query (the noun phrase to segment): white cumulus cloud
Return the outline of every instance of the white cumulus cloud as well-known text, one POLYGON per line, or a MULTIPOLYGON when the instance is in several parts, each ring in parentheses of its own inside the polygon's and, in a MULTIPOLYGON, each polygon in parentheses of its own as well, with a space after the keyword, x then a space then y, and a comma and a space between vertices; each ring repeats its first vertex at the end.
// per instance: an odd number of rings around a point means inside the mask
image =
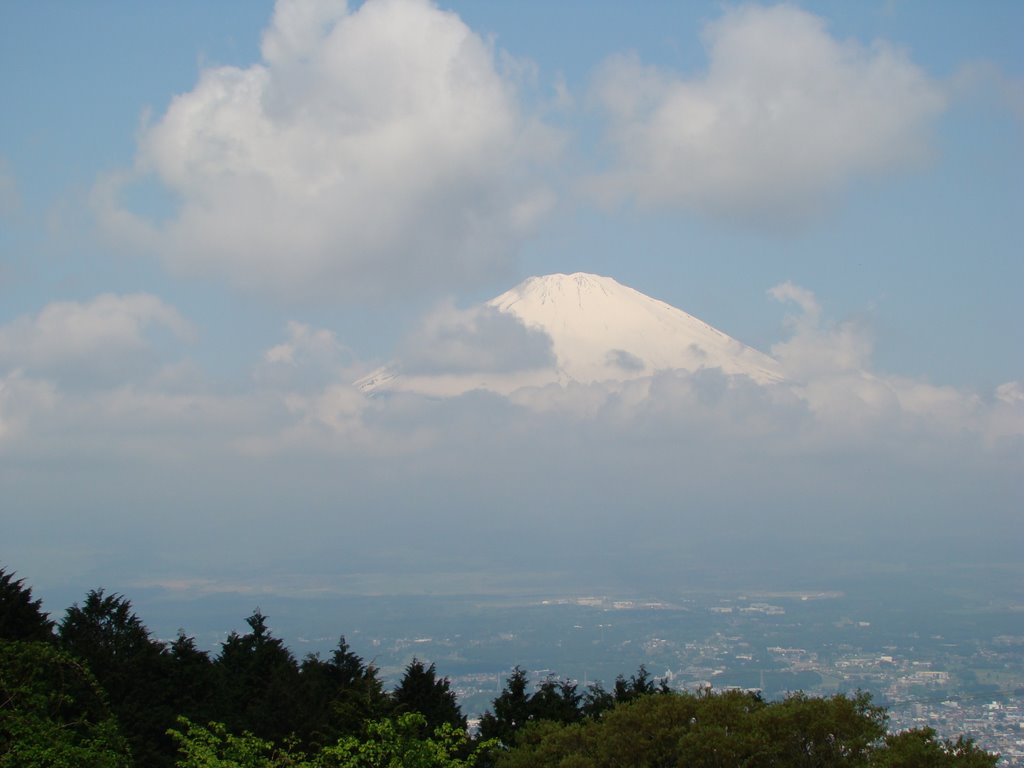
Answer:
POLYGON ((452 14, 425 0, 370 0, 352 11, 342 3, 319 0, 280 0, 262 42, 262 61, 249 67, 206 68, 192 90, 175 98, 163 115, 142 132, 134 171, 110 175, 96 185, 94 197, 100 218, 110 232, 133 246, 154 248, 170 266, 191 274, 215 274, 248 288, 291 299, 373 298, 423 290, 439 284, 466 283, 509 265, 516 245, 552 204, 552 192, 538 180, 538 171, 559 149, 556 133, 524 112, 514 76, 504 74, 494 47, 452 14), (159 222, 130 212, 131 183, 152 178, 176 196, 180 206, 168 219, 159 222))
POLYGON ((645 65, 634 55, 619 55, 607 61, 595 82, 595 94, 609 117, 609 138, 618 155, 614 169, 594 182, 596 192, 614 198, 628 196, 646 204, 677 206, 757 222, 776 219, 799 220, 813 213, 851 177, 914 165, 927 157, 929 122, 946 107, 944 91, 910 60, 906 53, 881 40, 865 45, 831 36, 823 19, 789 5, 767 7, 748 5, 731 10, 704 30, 709 60, 706 74, 691 78, 645 65))

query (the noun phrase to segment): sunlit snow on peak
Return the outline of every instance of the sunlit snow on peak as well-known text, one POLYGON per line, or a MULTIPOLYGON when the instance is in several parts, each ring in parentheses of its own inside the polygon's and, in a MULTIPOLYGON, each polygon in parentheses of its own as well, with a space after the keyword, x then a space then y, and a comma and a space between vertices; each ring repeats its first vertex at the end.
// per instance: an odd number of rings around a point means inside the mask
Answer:
POLYGON ((776 360, 740 342, 687 313, 623 285, 609 277, 583 273, 533 276, 481 306, 475 311, 495 311, 514 318, 532 333, 541 332, 550 337, 554 363, 544 367, 494 373, 492 365, 477 372, 457 371, 437 371, 428 376, 414 375, 404 368, 401 359, 356 383, 363 391, 409 391, 440 396, 456 395, 477 388, 507 394, 526 386, 632 380, 668 370, 720 369, 724 374, 746 376, 762 385, 780 381, 782 377, 776 360))

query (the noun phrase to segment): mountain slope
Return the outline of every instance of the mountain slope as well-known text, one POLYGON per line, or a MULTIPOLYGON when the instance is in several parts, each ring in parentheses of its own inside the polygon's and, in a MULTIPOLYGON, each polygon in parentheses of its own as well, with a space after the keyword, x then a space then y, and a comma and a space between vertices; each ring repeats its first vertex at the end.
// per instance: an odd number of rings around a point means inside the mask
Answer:
MULTIPOLYGON (((777 363, 770 357, 747 346, 685 312, 620 284, 612 278, 583 273, 532 277, 469 313, 468 318, 488 314, 517 319, 525 333, 543 332, 550 341, 550 355, 539 365, 510 370, 433 370, 428 374, 405 369, 401 360, 377 371, 356 383, 364 391, 412 391, 436 395, 454 395, 477 387, 507 394, 523 386, 540 386, 551 383, 621 381, 652 375, 659 370, 717 368, 730 375, 744 375, 763 384, 782 380, 777 363)), ((458 328, 449 328, 446 339, 458 334, 458 328)), ((477 334, 474 343, 485 344, 489 341, 477 334)))

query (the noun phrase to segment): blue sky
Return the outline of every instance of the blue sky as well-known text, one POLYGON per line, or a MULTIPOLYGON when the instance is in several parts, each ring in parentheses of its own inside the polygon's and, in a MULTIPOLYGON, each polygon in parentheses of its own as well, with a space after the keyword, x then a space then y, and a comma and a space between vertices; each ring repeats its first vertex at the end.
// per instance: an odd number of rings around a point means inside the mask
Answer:
MULTIPOLYGON (((0 8, 0 449, 5 536, 0 555, 31 576, 178 579, 177 560, 202 573, 245 512, 271 519, 290 503, 309 510, 305 530, 359 518, 338 496, 386 506, 392 524, 424 515, 441 531, 464 530, 471 510, 502 487, 556 488, 559 479, 520 453, 556 427, 540 418, 528 440, 507 403, 473 399, 380 408, 343 388, 391 356, 444 301, 466 306, 500 293, 531 274, 582 271, 604 274, 692 313, 752 346, 800 361, 807 376, 801 402, 814 423, 810 438, 796 412, 741 403, 707 429, 702 455, 723 466, 749 460, 750 484, 787 476, 770 494, 705 502, 729 510, 758 503, 777 512, 783 532, 829 495, 801 460, 824 461, 837 487, 902 466, 873 493, 852 494, 849 509, 874 505, 883 520, 904 496, 945 500, 939 530, 958 531, 956 503, 980 506, 1001 533, 1019 536, 1022 404, 1024 400, 1024 54, 1018 45, 1024 10, 1019 3, 813 2, 779 5, 705 3, 369 2, 348 7, 327 3, 20 3, 0 8), (883 383, 898 405, 895 417, 821 361, 854 348, 842 371, 883 383), (198 546, 168 521, 177 494, 209 545, 198 546), (787 282, 808 302, 776 301, 768 291, 787 282), (756 459, 736 442, 753 433, 756 459), (949 439, 949 454, 933 456, 931 444, 949 439)), ((610 422, 560 425, 593 438, 572 448, 640 492, 653 523, 663 524, 681 488, 656 463, 615 461, 616 440, 653 452, 652 415, 633 413, 625 436, 610 422)), ((287 569, 319 544, 278 524, 257 543, 287 569)), ((675 401, 675 440, 685 442, 693 414, 675 401)), ((592 481, 582 458, 560 468, 582 486, 592 481)), ((611 507, 595 534, 620 535, 611 507)), ((505 529, 497 519, 477 532, 488 541, 505 529)), ((705 471, 696 497, 716 496, 705 471)), ((412 539, 400 544, 411 560, 421 557, 412 539)))

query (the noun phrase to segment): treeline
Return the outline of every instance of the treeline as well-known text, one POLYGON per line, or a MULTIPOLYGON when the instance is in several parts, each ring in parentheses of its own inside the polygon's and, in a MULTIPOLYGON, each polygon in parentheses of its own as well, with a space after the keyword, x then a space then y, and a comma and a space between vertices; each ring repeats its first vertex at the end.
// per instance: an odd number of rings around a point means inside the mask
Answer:
POLYGON ((55 766, 225 768, 329 768, 514 766, 735 766, 988 767, 998 759, 967 740, 939 741, 929 729, 887 735, 885 709, 871 704, 868 695, 815 698, 798 695, 770 703, 750 692, 679 694, 641 669, 629 678, 620 677, 610 691, 596 684, 581 691, 573 681, 548 679, 532 687, 525 672, 516 667, 472 738, 448 679, 438 675, 434 665, 413 659, 395 689, 386 692, 375 668, 352 651, 343 637, 327 659, 313 654, 299 660, 267 628, 266 618, 258 610, 246 620, 250 631, 231 634, 214 655, 202 650, 182 631, 171 644, 154 639, 123 596, 94 589, 53 622, 24 583, 0 567, 0 767, 55 766))

